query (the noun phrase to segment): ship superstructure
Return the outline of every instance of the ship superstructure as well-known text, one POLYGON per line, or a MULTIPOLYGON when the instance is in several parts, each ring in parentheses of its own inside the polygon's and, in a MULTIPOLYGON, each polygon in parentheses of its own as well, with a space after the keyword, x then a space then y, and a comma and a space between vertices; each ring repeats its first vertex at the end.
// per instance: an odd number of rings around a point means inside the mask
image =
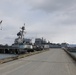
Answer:
POLYGON ((19 44, 24 44, 24 39, 25 27, 25 23, 24 26, 21 27, 21 29, 17 34, 18 38, 15 39, 14 44, 21 45, 19 44))
POLYGON ((24 36, 25 32, 26 34, 25 29, 25 23, 24 26, 21 27, 21 29, 17 34, 17 38, 15 40, 13 45, 11 46, 13 47, 17 47, 18 48, 18 52, 21 52, 19 53, 24 52, 28 52, 33 51, 33 45, 31 41, 31 39, 25 39, 24 36))

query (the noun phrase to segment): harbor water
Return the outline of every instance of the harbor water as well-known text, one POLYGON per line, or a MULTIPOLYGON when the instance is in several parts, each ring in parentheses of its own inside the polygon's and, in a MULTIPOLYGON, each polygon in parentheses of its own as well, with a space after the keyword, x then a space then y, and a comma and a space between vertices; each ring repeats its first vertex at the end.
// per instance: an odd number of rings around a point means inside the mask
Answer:
POLYGON ((76 57, 76 52, 71 52, 75 57, 76 57))
POLYGON ((6 59, 4 58, 14 57, 18 55, 10 54, 0 54, 0 59, 6 59))

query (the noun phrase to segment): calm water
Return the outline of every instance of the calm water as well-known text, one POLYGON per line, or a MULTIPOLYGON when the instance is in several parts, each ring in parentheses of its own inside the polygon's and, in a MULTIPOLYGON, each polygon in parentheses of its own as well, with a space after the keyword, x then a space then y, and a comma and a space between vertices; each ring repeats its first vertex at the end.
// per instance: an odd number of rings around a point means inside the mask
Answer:
POLYGON ((0 54, 0 59, 9 58, 10 57, 14 57, 18 55, 10 54, 0 54))
POLYGON ((72 54, 76 56, 76 52, 74 53, 73 51, 72 54))

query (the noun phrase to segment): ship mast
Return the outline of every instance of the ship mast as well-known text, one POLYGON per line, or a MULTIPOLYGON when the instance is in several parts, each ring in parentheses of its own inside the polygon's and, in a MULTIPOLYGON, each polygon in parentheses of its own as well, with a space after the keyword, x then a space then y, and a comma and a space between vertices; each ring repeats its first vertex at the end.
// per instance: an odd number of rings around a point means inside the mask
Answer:
POLYGON ((25 38, 24 37, 25 28, 25 24, 24 22, 24 26, 21 27, 21 39, 25 38))
POLYGON ((25 28, 25 24, 24 22, 24 26, 21 27, 21 29, 17 34, 18 37, 17 42, 19 43, 23 43, 24 39, 25 28))

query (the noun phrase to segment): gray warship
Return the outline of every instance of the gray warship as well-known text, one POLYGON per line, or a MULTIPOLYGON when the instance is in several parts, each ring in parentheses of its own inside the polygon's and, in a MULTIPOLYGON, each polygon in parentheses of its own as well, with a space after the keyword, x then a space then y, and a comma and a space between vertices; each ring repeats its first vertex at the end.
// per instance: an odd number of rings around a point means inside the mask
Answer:
POLYGON ((0 53, 4 53, 8 54, 6 53, 13 54, 20 54, 30 52, 38 51, 43 50, 49 48, 49 44, 42 38, 36 38, 34 43, 32 43, 32 39, 25 38, 24 35, 26 34, 25 29, 25 23, 20 29, 20 30, 17 34, 17 38, 15 39, 13 44, 11 46, 5 45, 0 45, 0 53))
POLYGON ((24 26, 23 26, 19 29, 22 29, 17 33, 17 37, 14 42, 14 44, 12 44, 12 47, 18 48, 18 53, 22 53, 35 51, 33 49, 33 44, 31 39, 24 38, 24 34, 26 33, 25 30, 25 23, 24 26))

